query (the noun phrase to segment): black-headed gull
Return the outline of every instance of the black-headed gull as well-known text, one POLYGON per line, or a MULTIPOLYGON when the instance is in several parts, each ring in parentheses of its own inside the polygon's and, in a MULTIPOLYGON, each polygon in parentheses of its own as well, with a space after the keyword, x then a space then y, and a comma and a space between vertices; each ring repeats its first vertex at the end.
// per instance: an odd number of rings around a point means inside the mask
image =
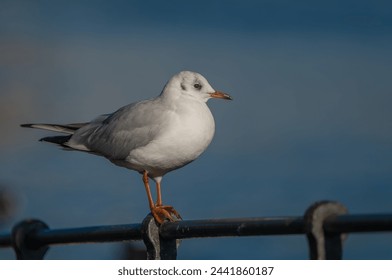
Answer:
POLYGON ((37 128, 68 134, 64 136, 45 137, 40 140, 57 144, 67 149, 88 152, 105 157, 115 164, 130 169, 135 170, 142 174, 151 212, 158 223, 163 223, 165 218, 174 221, 173 217, 181 218, 178 212, 171 206, 162 205, 161 190, 161 181, 163 176, 170 171, 180 168, 198 158, 211 142, 215 129, 214 119, 206 103, 211 98, 232 100, 228 94, 214 90, 205 78, 200 74, 188 71, 182 71, 171 78, 165 86, 160 95, 152 99, 136 102, 123 107, 111 114, 103 115, 87 123, 77 123, 64 125, 52 124, 22 124, 23 127, 37 128), (157 199, 154 205, 150 189, 148 176, 156 182, 157 199))

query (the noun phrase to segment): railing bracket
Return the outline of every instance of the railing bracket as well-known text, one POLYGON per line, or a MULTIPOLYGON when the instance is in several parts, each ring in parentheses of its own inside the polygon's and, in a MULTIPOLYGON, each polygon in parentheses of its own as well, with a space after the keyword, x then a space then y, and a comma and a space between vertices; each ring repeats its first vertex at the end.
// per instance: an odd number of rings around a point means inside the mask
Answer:
POLYGON ((159 233, 160 225, 159 227, 150 213, 142 222, 142 237, 147 249, 147 260, 173 260, 177 258, 177 249, 180 244, 180 240, 162 238, 159 233))
POLYGON ((327 233, 324 229, 324 222, 328 219, 335 217, 339 215, 347 214, 347 210, 341 203, 330 201, 320 201, 309 207, 304 216, 306 233, 309 245, 310 255, 310 259, 316 259, 320 260, 331 259, 342 259, 342 244, 344 237, 344 235, 340 233, 327 233))
POLYGON ((16 254, 17 259, 22 260, 36 260, 43 259, 49 247, 45 245, 43 246, 37 244, 32 241, 31 237, 37 231, 49 229, 49 228, 43 221, 32 219, 28 219, 30 220, 25 220, 15 225, 12 231, 12 244, 16 254))

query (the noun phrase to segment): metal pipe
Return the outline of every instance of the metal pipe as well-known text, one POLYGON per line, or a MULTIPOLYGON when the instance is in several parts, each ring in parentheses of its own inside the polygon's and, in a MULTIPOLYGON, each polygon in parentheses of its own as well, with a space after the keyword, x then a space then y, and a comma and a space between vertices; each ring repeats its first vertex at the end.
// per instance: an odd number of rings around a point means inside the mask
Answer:
POLYGON ((160 229, 160 235, 164 238, 179 239, 199 237, 243 236, 264 235, 298 234, 304 234, 304 222, 302 217, 285 217, 283 218, 253 218, 231 219, 219 219, 203 220, 183 221, 163 224, 160 229))
POLYGON ((328 233, 352 233, 369 232, 373 232, 392 231, 392 214, 352 214, 350 215, 342 215, 327 219, 324 225, 324 230, 328 233))
POLYGON ((0 237, 0 247, 10 247, 12 243, 12 241, 11 234, 1 234, 0 237))
MULTIPOLYGON (((278 217, 276 218, 259 218, 225 219, 198 220, 164 223, 160 228, 160 233, 163 238, 172 239, 182 239, 199 237, 240 236, 271 235, 300 234, 305 234, 305 225, 303 217, 278 217)), ((142 240, 141 228, 141 224, 127 224, 123 225, 101 226, 67 229, 51 229, 39 231, 28 238, 36 244, 44 245, 96 242, 112 242, 128 240, 142 240)), ((340 233, 373 232, 392 231, 392 214, 374 214, 354 215, 342 215, 325 220, 324 228, 327 233, 340 233)), ((12 238, 10 234, 0 234, 0 247, 8 247, 12 246, 12 238)))
POLYGON ((141 224, 130 224, 128 225, 100 226, 68 229, 43 230, 30 237, 31 240, 41 245, 65 244, 80 243, 103 242, 112 242, 128 240, 139 240, 142 238, 141 233, 141 224))

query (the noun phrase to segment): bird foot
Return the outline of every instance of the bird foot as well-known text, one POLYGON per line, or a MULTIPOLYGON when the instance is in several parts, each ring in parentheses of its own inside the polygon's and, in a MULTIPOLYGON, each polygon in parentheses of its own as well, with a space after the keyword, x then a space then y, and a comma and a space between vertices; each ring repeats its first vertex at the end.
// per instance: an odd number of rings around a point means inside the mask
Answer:
POLYGON ((156 206, 150 210, 153 216, 157 223, 161 224, 167 219, 172 222, 179 220, 183 220, 182 219, 180 215, 172 206, 164 206, 160 205, 162 206, 156 206))

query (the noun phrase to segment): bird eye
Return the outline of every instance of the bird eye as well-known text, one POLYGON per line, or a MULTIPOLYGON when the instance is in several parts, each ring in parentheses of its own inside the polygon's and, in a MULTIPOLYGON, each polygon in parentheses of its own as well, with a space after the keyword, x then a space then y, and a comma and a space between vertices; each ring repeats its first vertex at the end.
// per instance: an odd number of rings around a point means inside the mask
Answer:
POLYGON ((202 87, 199 83, 195 83, 197 84, 194 84, 194 88, 198 89, 199 91, 202 87))

